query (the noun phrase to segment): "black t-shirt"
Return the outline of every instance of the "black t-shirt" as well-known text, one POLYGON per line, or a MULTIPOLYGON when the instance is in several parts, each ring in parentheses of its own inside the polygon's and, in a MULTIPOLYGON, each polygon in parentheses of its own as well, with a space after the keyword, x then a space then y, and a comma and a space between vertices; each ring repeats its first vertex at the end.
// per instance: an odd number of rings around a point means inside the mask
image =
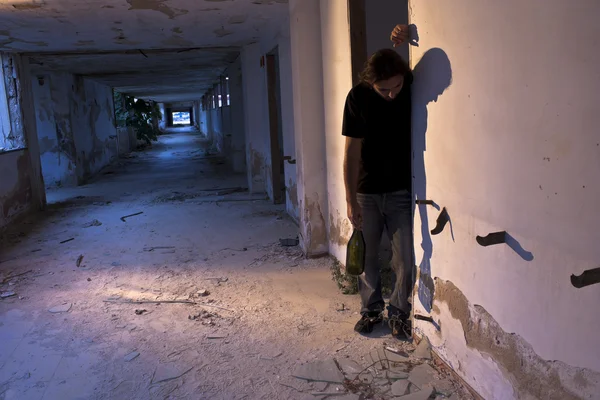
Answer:
POLYGON ((344 112, 342 134, 349 137, 362 139, 362 147, 359 171, 358 193, 369 194, 388 193, 401 190, 411 191, 412 185, 412 161, 411 126, 411 98, 410 89, 411 77, 407 75, 403 88, 393 101, 385 100, 369 85, 362 83, 351 89, 346 100, 344 112))

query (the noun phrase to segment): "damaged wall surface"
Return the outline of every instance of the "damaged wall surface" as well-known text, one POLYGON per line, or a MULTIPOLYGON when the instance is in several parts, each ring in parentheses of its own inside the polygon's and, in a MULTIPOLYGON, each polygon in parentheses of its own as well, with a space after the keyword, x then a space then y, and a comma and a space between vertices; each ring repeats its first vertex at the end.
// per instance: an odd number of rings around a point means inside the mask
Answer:
POLYGON ((341 133, 344 106, 347 94, 352 87, 352 78, 350 36, 350 31, 347 0, 335 0, 333 1, 321 1, 321 18, 323 65, 323 84, 325 103, 325 120, 327 163, 327 175, 328 213, 329 250, 332 255, 341 260, 345 260, 346 245, 351 233, 352 228, 347 216, 346 196, 343 175, 343 166, 345 139, 341 133))
POLYGON ((298 201, 298 210, 300 230, 300 243, 306 256, 320 256, 328 253, 327 228, 327 186, 324 117, 323 72, 321 45, 321 13, 319 0, 291 0, 289 4, 290 8, 290 30, 293 100, 293 116, 297 175, 296 190, 298 201))
POLYGON ((430 235, 440 211, 425 205, 418 206, 415 224, 416 262, 420 271, 415 301, 416 312, 433 315, 442 329, 438 331, 429 323, 417 321, 417 329, 427 335, 438 353, 484 398, 559 399, 596 398, 600 389, 600 321, 586 310, 600 301, 600 285, 576 289, 569 277, 597 267, 600 256, 596 230, 600 220, 596 205, 600 200, 600 188, 597 176, 600 165, 600 145, 596 129, 600 122, 596 98, 600 88, 598 68, 600 26, 597 22, 600 4, 592 0, 581 0, 576 7, 560 1, 534 1, 526 5, 515 0, 495 2, 431 0, 427 2, 411 1, 411 22, 417 25, 421 46, 411 48, 415 80, 413 96, 414 188, 418 199, 430 199, 448 210, 451 221, 439 235, 430 235), (506 242, 487 247, 478 244, 475 237, 507 231, 506 242), (554 31, 556 26, 569 26, 571 36, 554 31), (577 37, 577 46, 572 45, 570 37, 577 37), (511 21, 511 29, 507 31, 505 21, 511 21))
MULTIPOLYGON (((279 55, 279 68, 281 87, 281 110, 283 145, 284 151, 293 151, 294 131, 290 119, 293 115, 293 103, 291 85, 283 83, 291 81, 291 63, 289 59, 290 55, 289 19, 285 17, 281 22, 279 30, 275 35, 262 38, 260 42, 245 46, 242 50, 241 57, 243 77, 250 77, 243 80, 244 112, 244 122, 246 134, 246 155, 249 185, 250 190, 254 192, 266 192, 269 198, 273 199, 272 159, 271 154, 268 98, 267 69, 263 57, 277 47, 279 55)), ((293 168, 285 167, 286 179, 286 187, 293 188, 295 182, 293 168)), ((292 193, 288 193, 289 204, 288 209, 294 209, 292 188, 292 193)))
POLYGON ((68 73, 56 72, 49 72, 45 74, 37 74, 31 78, 31 82, 35 103, 37 127, 44 179, 48 187, 83 183, 117 156, 117 134, 114 122, 114 108, 112 91, 110 87, 68 73))
POLYGON ((13 220, 29 211, 42 209, 45 205, 45 195, 39 159, 39 149, 37 141, 35 119, 30 79, 28 60, 18 55, 12 55, 1 53, 3 79, 1 87, 4 92, 1 99, 4 103, 0 117, 2 125, 4 147, 12 150, 0 152, 0 229, 4 228, 13 220))
POLYGON ((31 187, 31 169, 28 150, 24 149, 4 153, 0 153, 0 192, 0 230, 4 227, 19 215, 29 210, 31 203, 32 190, 31 187))

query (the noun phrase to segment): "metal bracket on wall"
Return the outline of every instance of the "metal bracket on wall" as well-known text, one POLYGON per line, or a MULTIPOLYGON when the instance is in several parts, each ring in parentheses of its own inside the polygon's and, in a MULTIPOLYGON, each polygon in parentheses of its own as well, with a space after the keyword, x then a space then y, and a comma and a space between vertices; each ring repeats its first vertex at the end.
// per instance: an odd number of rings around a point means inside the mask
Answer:
POLYGON ((581 288, 595 284, 600 283, 600 268, 593 269, 584 271, 581 275, 577 276, 573 274, 570 278, 572 285, 576 288, 581 288))
POLYGON ((417 200, 414 202, 418 205, 430 205, 435 206, 435 204, 433 200, 417 200))
POLYGON ((434 325, 434 326, 439 332, 441 329, 441 328, 439 324, 431 317, 430 316, 426 316, 415 314, 413 315, 414 319, 423 321, 428 322, 429 322, 434 325))
POLYGON ((283 160, 288 162, 290 164, 296 164, 296 160, 294 158, 293 160, 291 156, 285 156, 284 155, 283 160))
POLYGON ((476 238, 478 244, 485 247, 493 245, 501 244, 506 242, 507 233, 504 231, 500 232, 489 233, 486 237, 478 236, 476 238))
POLYGON ((440 213, 436 221, 436 227, 429 232, 433 235, 437 235, 441 233, 446 225, 449 221, 449 215, 445 207, 444 207, 440 213))

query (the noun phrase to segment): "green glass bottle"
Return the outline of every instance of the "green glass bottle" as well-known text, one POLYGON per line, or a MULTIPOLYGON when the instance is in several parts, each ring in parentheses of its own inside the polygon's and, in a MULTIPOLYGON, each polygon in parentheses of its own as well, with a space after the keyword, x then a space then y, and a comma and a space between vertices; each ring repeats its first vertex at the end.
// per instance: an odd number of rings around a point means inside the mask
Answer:
POLYGON ((365 264, 365 243, 363 235, 361 230, 354 229, 353 233, 347 245, 346 269, 346 273, 350 275, 357 276, 362 274, 364 270, 365 264))

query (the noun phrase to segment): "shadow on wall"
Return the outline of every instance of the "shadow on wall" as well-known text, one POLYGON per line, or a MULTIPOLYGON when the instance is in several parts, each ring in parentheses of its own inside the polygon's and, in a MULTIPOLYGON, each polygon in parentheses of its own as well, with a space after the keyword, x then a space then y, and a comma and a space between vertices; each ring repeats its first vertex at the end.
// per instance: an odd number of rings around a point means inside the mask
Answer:
MULTIPOLYGON (((414 195, 419 200, 427 200, 427 186, 424 155, 426 150, 426 137, 428 116, 427 105, 431 102, 437 102, 438 98, 452 84, 452 73, 450 60, 445 52, 438 48, 432 48, 425 53, 413 70, 414 80, 412 87, 412 115, 414 160, 413 164, 414 186, 414 195)), ((430 261, 433 253, 433 249, 427 211, 428 205, 422 204, 417 207, 420 215, 423 257, 419 264, 419 279, 418 292, 419 300, 427 311, 431 313, 434 291, 434 282, 432 278, 430 261)))

